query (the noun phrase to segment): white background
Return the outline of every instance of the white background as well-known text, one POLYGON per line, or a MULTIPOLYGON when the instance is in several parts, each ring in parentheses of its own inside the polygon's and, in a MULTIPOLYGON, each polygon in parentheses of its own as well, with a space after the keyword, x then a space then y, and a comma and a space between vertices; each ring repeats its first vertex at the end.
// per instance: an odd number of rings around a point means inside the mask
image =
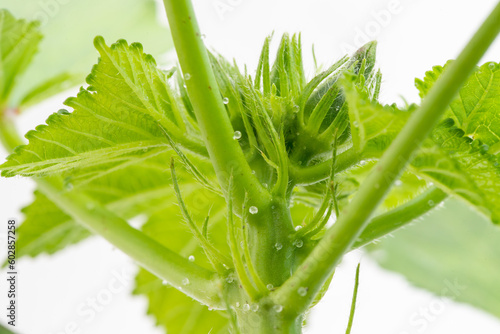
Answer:
MULTIPOLYGON (((495 0, 462 1, 452 0, 401 0, 395 2, 397 10, 389 15, 379 15, 390 8, 390 0, 307 0, 198 0, 194 1, 200 23, 206 36, 206 43, 228 58, 237 57, 239 64, 246 63, 254 70, 264 38, 274 30, 277 38, 284 32, 302 32, 306 63, 311 70, 312 58, 309 51, 314 41, 318 62, 329 65, 345 53, 345 45, 358 46, 364 37, 379 40, 378 63, 384 76, 381 98, 383 102, 418 102, 418 95, 413 83, 415 77, 422 77, 425 71, 456 56, 483 19, 495 4, 495 0)), ((123 255, 101 239, 93 238, 52 257, 41 256, 35 260, 27 259, 20 262, 19 333, 34 334, 79 333, 67 329, 74 323, 80 328, 80 333, 93 334, 115 333, 128 334, 137 333, 158 334, 163 332, 154 327, 154 321, 145 315, 146 299, 129 296, 133 280, 128 281, 123 290, 112 295, 112 299, 90 323, 77 312, 77 308, 106 289, 118 272, 135 270, 133 264, 123 255)), ((427 322, 429 326, 422 332, 409 321, 412 315, 431 305, 436 299, 429 293, 412 287, 399 275, 382 271, 371 260, 358 253, 348 256, 337 271, 331 289, 312 314, 306 333, 345 333, 356 263, 362 258, 362 269, 357 312, 352 333, 426 334, 449 333, 500 333, 500 320, 468 306, 447 301, 443 313, 427 322)), ((28 179, 0 179, 1 222, 10 217, 21 217, 18 209, 30 201, 33 185, 28 179)), ((54 98, 21 118, 19 126, 23 133, 44 121, 48 114, 57 110, 66 96, 75 92, 67 92, 54 98)), ((483 61, 500 61, 500 43, 496 42, 483 61)), ((0 322, 5 319, 1 311, 0 322)))

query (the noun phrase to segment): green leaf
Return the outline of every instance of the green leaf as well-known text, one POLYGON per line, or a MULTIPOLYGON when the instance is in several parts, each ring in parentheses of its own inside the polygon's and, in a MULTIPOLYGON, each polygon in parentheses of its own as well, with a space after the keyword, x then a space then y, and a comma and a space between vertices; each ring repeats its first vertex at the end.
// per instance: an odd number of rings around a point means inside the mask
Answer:
MULTIPOLYGON (((419 151, 412 161, 409 169, 413 172, 436 184, 440 188, 448 193, 465 200, 487 215, 495 223, 500 223, 500 169, 498 158, 487 153, 481 144, 464 136, 463 131, 454 127, 452 121, 448 119, 436 127, 431 136, 432 140, 427 141, 419 151)), ((432 206, 433 202, 428 204, 432 206)))
POLYGON ((37 50, 40 41, 42 37, 38 29, 38 24, 34 22, 28 22, 24 20, 16 20, 9 11, 2 9, 0 11, 0 109, 3 108, 10 96, 20 74, 24 72, 37 50))
POLYGON ((440 296, 446 296, 461 302, 465 302, 482 309, 500 318, 500 287, 498 283, 500 279, 500 267, 497 262, 500 257, 500 230, 491 224, 481 216, 455 200, 451 200, 445 203, 445 209, 435 210, 417 224, 399 230, 393 234, 395 238, 387 238, 376 244, 367 247, 373 256, 384 268, 401 273, 412 283, 419 287, 424 288, 440 296))
POLYGON ((27 176, 41 176, 70 171, 72 175, 78 172, 81 179, 87 177, 85 169, 99 167, 102 173, 140 162, 169 150, 168 141, 159 125, 166 129, 174 140, 185 148, 206 154, 206 150, 197 134, 185 125, 177 98, 170 88, 164 72, 158 69, 152 56, 143 53, 142 46, 136 42, 129 46, 123 39, 108 47, 100 36, 94 42, 101 56, 87 80, 89 87, 80 91, 77 97, 67 99, 65 104, 75 110, 71 113, 63 110, 50 116, 47 121, 47 125, 38 126, 35 131, 28 132, 26 136, 29 140, 29 144, 17 148, 15 152, 2 167, 4 176, 22 175, 27 176))
MULTIPOLYGON (((4 7, 11 11, 15 16, 41 21, 40 29, 44 37, 39 48, 40 52, 36 56, 27 72, 19 81, 11 100, 11 106, 17 107, 22 99, 31 91, 45 82, 66 73, 84 74, 88 72, 95 60, 95 51, 92 45, 93 38, 98 35, 102 35, 110 40, 117 40, 123 38, 132 41, 141 41, 146 48, 157 57, 171 48, 173 44, 167 29, 158 23, 156 5, 154 0, 115 0, 101 1, 97 0, 75 1, 40 1, 36 0, 8 1, 0 0, 0 7, 4 7)), ((83 83, 85 76, 80 74, 78 81, 83 83)))
MULTIPOLYGON (((447 113, 447 117, 454 119, 458 127, 464 131, 465 135, 474 139, 478 139, 490 146, 497 144, 500 140, 500 120, 498 117, 498 110, 500 110, 500 66, 496 63, 491 62, 480 66, 468 80, 460 91, 458 98, 453 101, 447 113)), ((427 72, 423 80, 416 79, 416 85, 420 92, 421 98, 425 97, 443 71, 448 67, 450 62, 443 67, 439 66, 434 67, 432 71, 427 72)))
POLYGON ((23 222, 18 229, 17 250, 17 257, 29 256, 34 257, 43 253, 53 254, 69 245, 77 243, 90 235, 88 231, 79 225, 70 217, 64 213, 54 204, 41 193, 36 190, 34 201, 22 210, 25 217, 23 222))
MULTIPOLYGON (((209 333, 228 333, 229 319, 224 312, 208 310, 207 306, 203 306, 172 287, 162 284, 161 279, 146 271, 141 269, 136 278, 136 287, 133 293, 147 296, 149 302, 148 313, 155 317, 158 325, 165 327, 168 333, 182 333, 186 334, 209 333)), ((181 214, 179 208, 172 203, 169 207, 152 216, 142 228, 145 233, 170 249, 194 261, 199 265, 209 268, 212 268, 202 249, 185 224, 181 222, 181 214)), ((224 206, 222 200, 213 199, 204 204, 200 204, 197 192, 195 192, 183 197, 190 208, 195 208, 192 215, 201 221, 202 212, 210 209, 209 204, 215 204, 211 212, 212 213, 209 225, 209 240, 217 245, 218 249, 224 249, 226 234, 225 236, 224 215, 220 213, 224 206)))

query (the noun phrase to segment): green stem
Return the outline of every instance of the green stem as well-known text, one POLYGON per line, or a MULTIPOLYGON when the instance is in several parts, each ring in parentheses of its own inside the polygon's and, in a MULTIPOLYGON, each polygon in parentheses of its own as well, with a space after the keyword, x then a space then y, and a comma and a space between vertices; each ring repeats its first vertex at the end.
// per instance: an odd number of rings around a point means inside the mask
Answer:
POLYGON ((165 247, 147 236, 142 232, 132 227, 125 221, 104 208, 97 202, 81 192, 76 191, 64 192, 60 179, 36 179, 38 187, 47 197, 79 223, 94 233, 101 236, 128 255, 143 267, 191 297, 213 308, 224 309, 224 304, 219 295, 218 281, 214 273, 191 262, 165 247))
POLYGON ((371 219, 367 226, 356 240, 353 246, 353 249, 359 248, 376 240, 394 231, 416 219, 424 215, 435 208, 438 204, 442 202, 447 198, 447 194, 438 188, 433 187, 428 190, 416 198, 392 210, 371 219))
POLYGON ((421 107, 413 113, 401 131, 361 186, 356 195, 343 212, 337 222, 327 231, 322 239, 290 278, 277 290, 273 293, 272 297, 276 303, 288 306, 287 312, 298 314, 304 312, 313 301, 316 295, 342 258, 343 254, 349 250, 365 227, 370 217, 383 199, 413 154, 442 116, 449 105, 486 51, 500 31, 500 2, 496 7, 459 56, 441 76, 422 103, 421 107), (296 290, 301 287, 309 288, 307 296, 299 298, 296 290))
MULTIPOLYGON (((81 192, 75 191, 67 192, 63 190, 61 178, 33 178, 40 190, 63 211, 92 232, 102 236, 117 248, 127 254, 143 267, 182 291, 201 302, 214 308, 225 308, 224 303, 220 300, 218 283, 214 273, 198 266, 158 243, 141 232, 133 228, 124 220, 118 217, 81 192), (184 284, 187 277, 190 284, 184 284)), ((0 122, 0 137, 5 148, 10 151, 24 143, 18 134, 12 121, 4 115, 0 122)))
POLYGON ((356 269, 355 281, 353 295, 351 305, 350 314, 348 323, 346 331, 346 334, 350 334, 352 329, 352 326, 354 318, 356 306, 358 292, 359 282, 360 267, 360 263, 358 263, 358 265, 356 269))
POLYGON ((169 23, 180 65, 184 74, 189 74, 190 80, 186 81, 187 90, 195 112, 200 129, 221 186, 227 191, 229 175, 234 175, 234 184, 239 185, 235 189, 235 209, 241 209, 246 191, 248 193, 250 205, 261 207, 268 205, 270 201, 270 194, 258 181, 247 162, 238 141, 233 139, 234 132, 220 93, 198 25, 190 0, 164 0, 169 23))
MULTIPOLYGON (((307 185, 316 183, 326 179, 330 176, 332 165, 332 159, 329 159, 318 164, 310 166, 302 167, 294 165, 290 162, 289 165, 289 170, 290 178, 296 185, 307 185)), ((345 170, 355 165, 361 159, 355 149, 351 148, 336 156, 336 166, 335 168, 337 173, 345 170)))

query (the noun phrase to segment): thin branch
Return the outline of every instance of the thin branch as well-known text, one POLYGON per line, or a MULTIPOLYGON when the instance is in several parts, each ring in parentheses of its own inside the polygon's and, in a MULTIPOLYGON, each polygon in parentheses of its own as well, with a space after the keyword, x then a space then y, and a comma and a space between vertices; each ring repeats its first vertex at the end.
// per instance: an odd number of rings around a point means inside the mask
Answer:
POLYGON ((300 314, 305 311, 313 301, 316 295, 345 253, 351 248, 355 241, 366 226, 370 217, 381 202, 414 153, 440 119, 452 101, 479 61, 500 31, 500 2, 456 60, 450 66, 437 81, 421 105, 410 117, 408 121, 364 182, 353 199, 342 213, 339 219, 325 234, 323 238, 287 281, 271 295, 274 302, 281 305, 288 305, 287 312, 292 316, 300 314), (299 287, 307 287, 311 293, 297 301, 296 292, 299 287))
POLYGON ((348 323, 346 331, 346 334, 350 334, 351 332, 356 306, 359 283, 360 265, 360 263, 359 262, 356 269, 355 280, 353 295, 351 305, 350 314, 348 323))
POLYGON ((442 202, 447 198, 447 194, 441 190, 435 187, 433 187, 414 199, 392 210, 371 219, 367 226, 356 240, 351 249, 354 249, 362 247, 394 231, 433 210, 436 206, 442 202))
MULTIPOLYGON (((307 185, 316 183, 326 179, 330 176, 332 163, 332 158, 315 165, 303 167, 300 167, 289 163, 289 170, 290 178, 296 185, 307 185)), ((336 172, 340 172, 350 168, 360 161, 360 158, 355 149, 351 148, 337 155, 336 158, 336 172)))

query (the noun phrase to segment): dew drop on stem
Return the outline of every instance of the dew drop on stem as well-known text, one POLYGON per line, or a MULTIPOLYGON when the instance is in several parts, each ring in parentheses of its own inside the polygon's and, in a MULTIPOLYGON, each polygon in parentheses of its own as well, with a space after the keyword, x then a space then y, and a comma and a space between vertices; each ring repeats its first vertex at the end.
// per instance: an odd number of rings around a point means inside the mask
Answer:
POLYGON ((162 283, 162 285, 168 285, 168 282, 165 280, 163 280, 162 283))
POLYGON ((182 285, 186 285, 185 286, 190 284, 189 277, 188 279, 187 277, 182 280, 182 285))
POLYGON ((228 97, 224 97, 222 101, 223 101, 223 103, 227 105, 229 102, 229 98, 228 97))
POLYGON ((189 73, 185 73, 184 78, 186 81, 190 80, 191 78, 191 74, 189 73))
POLYGON ((243 311, 247 312, 250 311, 250 305, 247 303, 245 303, 242 308, 243 310, 243 311))
POLYGON ((239 131, 235 131, 233 135, 233 139, 235 140, 239 140, 242 136, 242 133, 239 131))
POLYGON ((275 312, 279 313, 283 311, 283 306, 281 305, 276 304, 278 305, 274 305, 273 308, 275 312))
POLYGON ((307 295, 308 289, 309 288, 304 287, 300 287, 297 291, 298 294, 303 297, 307 295))
POLYGON ((280 243, 276 243, 275 245, 275 249, 279 251, 280 250, 282 249, 283 245, 280 243))
POLYGON ((256 206, 252 206, 249 208, 249 212, 252 214, 257 214, 258 212, 258 208, 256 206))
POLYGON ((435 205, 435 202, 432 200, 430 200, 427 202, 430 207, 431 205, 431 207, 435 205))
POLYGON ((266 286, 268 290, 273 290, 274 288, 273 284, 267 284, 266 286))
POLYGON ((295 247, 300 248, 303 246, 303 241, 299 239, 298 239, 294 241, 293 244, 295 247))
POLYGON ((259 309, 259 305, 257 304, 253 304, 252 306, 251 304, 251 309, 253 312, 257 312, 259 309))
POLYGON ((302 225, 298 225, 295 227, 295 231, 298 231, 304 227, 302 225))
POLYGON ((195 257, 192 255, 191 254, 188 258, 188 259, 190 262, 194 262, 195 261, 195 257))

